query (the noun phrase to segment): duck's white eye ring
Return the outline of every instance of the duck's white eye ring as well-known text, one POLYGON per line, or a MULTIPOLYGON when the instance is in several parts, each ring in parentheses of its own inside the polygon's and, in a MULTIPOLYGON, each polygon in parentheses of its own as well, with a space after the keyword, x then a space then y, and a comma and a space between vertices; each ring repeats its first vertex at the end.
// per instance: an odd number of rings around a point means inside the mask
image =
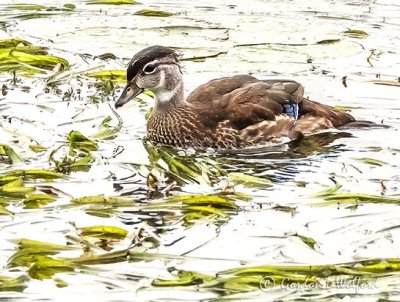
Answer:
POLYGON ((143 68, 143 72, 146 74, 150 74, 153 73, 156 69, 156 65, 154 64, 148 64, 143 68))

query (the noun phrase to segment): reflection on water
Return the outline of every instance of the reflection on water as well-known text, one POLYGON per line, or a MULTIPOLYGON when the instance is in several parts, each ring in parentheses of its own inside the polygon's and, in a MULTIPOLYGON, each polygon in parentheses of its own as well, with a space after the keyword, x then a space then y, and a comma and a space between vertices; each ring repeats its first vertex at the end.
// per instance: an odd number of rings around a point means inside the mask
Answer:
POLYGON ((299 140, 293 141, 284 145, 272 146, 262 148, 255 148, 254 150, 234 151, 226 151, 223 155, 236 154, 238 159, 243 158, 244 160, 248 159, 283 159, 287 160, 301 158, 305 158, 312 155, 331 153, 337 153, 342 151, 343 144, 332 144, 338 139, 348 137, 352 137, 352 134, 347 132, 324 132, 306 136, 299 140))
MULTIPOLYGON (((74 299, 97 292, 96 299, 107 301, 155 300, 180 301, 205 300, 239 292, 233 299, 310 299, 399 300, 399 282, 394 267, 381 274, 379 264, 367 269, 370 278, 382 278, 375 291, 358 291, 337 287, 327 289, 290 292, 276 287, 265 293, 257 290, 259 275, 243 279, 218 279, 216 274, 232 268, 274 264, 333 264, 373 258, 400 258, 397 197, 399 193, 399 115, 399 30, 398 5, 394 0, 358 1, 289 1, 255 0, 232 3, 226 0, 192 2, 151 0, 135 5, 88 4, 83 0, 71 0, 66 4, 51 0, 32 0, 30 5, 22 5, 16 0, 7 0, 0 4, 0 40, 15 38, 26 40, 34 45, 18 45, 31 55, 45 52, 68 60, 70 66, 63 71, 59 65, 47 71, 20 68, 31 72, 29 78, 10 71, 1 73, 0 118, 0 285, 1 299, 20 301, 74 299), (145 116, 153 101, 149 96, 115 112, 109 106, 118 94, 118 85, 111 80, 97 81, 88 75, 93 71, 122 70, 134 52, 153 43, 171 46, 182 52, 186 92, 212 78, 247 72, 261 78, 291 78, 303 83, 311 99, 349 110, 358 119, 387 124, 391 128, 357 129, 323 132, 288 143, 249 150, 222 152, 196 152, 152 145, 142 140, 146 133, 145 116), (10 177, 7 171, 54 169, 54 162, 79 163, 79 169, 66 170, 68 179, 35 179, 34 173, 10 177), (74 129, 94 144, 72 148, 68 136, 74 129), (162 10, 175 14, 169 17, 147 17, 133 14, 142 9, 162 10), (153 280, 173 280, 181 272, 180 286, 164 288, 151 286, 153 280), (21 238, 58 244, 62 247, 39 245, 39 250, 21 238), (48 279, 32 278, 39 272, 56 274, 48 279), (381 201, 392 196, 391 202, 362 202, 371 197, 381 201), (21 257, 18 266, 10 260, 17 251, 21 257), (327 195, 336 203, 326 204, 327 195), (214 283, 200 286, 205 279, 214 283), (346 196, 346 203, 335 202, 346 196), (341 82, 345 75, 347 88, 341 82)), ((0 49, 0 68, 9 63, 9 48, 0 49)), ((360 264, 344 272, 351 277, 360 264)))

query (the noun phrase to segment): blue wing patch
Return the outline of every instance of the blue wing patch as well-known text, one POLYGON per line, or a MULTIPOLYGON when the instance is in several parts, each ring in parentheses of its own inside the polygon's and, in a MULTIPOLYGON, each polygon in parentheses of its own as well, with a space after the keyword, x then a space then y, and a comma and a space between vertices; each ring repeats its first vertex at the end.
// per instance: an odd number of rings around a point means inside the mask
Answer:
POLYGON ((293 118, 296 120, 298 119, 299 109, 299 108, 298 104, 285 104, 283 105, 284 109, 284 113, 293 118))

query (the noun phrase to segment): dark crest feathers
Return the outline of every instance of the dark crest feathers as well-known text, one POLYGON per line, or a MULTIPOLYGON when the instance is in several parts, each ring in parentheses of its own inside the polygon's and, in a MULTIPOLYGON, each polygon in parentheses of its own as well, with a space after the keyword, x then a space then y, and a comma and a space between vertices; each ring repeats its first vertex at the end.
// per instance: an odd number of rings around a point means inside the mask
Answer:
POLYGON ((146 64, 156 59, 163 58, 163 57, 172 56, 178 61, 178 56, 175 51, 167 47, 159 46, 152 46, 142 50, 136 54, 134 56, 130 62, 127 69, 127 82, 129 82, 135 77, 137 73, 139 73, 146 64))

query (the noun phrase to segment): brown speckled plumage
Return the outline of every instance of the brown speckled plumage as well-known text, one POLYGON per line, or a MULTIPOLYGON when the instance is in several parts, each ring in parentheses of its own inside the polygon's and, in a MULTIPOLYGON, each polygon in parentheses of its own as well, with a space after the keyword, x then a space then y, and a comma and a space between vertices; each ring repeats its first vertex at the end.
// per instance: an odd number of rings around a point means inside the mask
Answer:
POLYGON ((288 80, 260 80, 248 75, 241 75, 216 79, 198 87, 185 99, 183 95, 183 88, 182 77, 177 56, 171 49, 159 46, 152 46, 136 54, 128 67, 128 83, 115 107, 122 105, 146 89, 153 91, 156 99, 156 105, 147 123, 148 137, 153 142, 172 146, 202 148, 239 148, 277 141, 283 138, 298 139, 304 135, 330 128, 368 126, 374 124, 369 122, 357 121, 348 113, 338 111, 331 107, 303 98, 303 88, 299 83, 288 80), (289 113, 286 106, 293 107, 294 113, 289 113))

